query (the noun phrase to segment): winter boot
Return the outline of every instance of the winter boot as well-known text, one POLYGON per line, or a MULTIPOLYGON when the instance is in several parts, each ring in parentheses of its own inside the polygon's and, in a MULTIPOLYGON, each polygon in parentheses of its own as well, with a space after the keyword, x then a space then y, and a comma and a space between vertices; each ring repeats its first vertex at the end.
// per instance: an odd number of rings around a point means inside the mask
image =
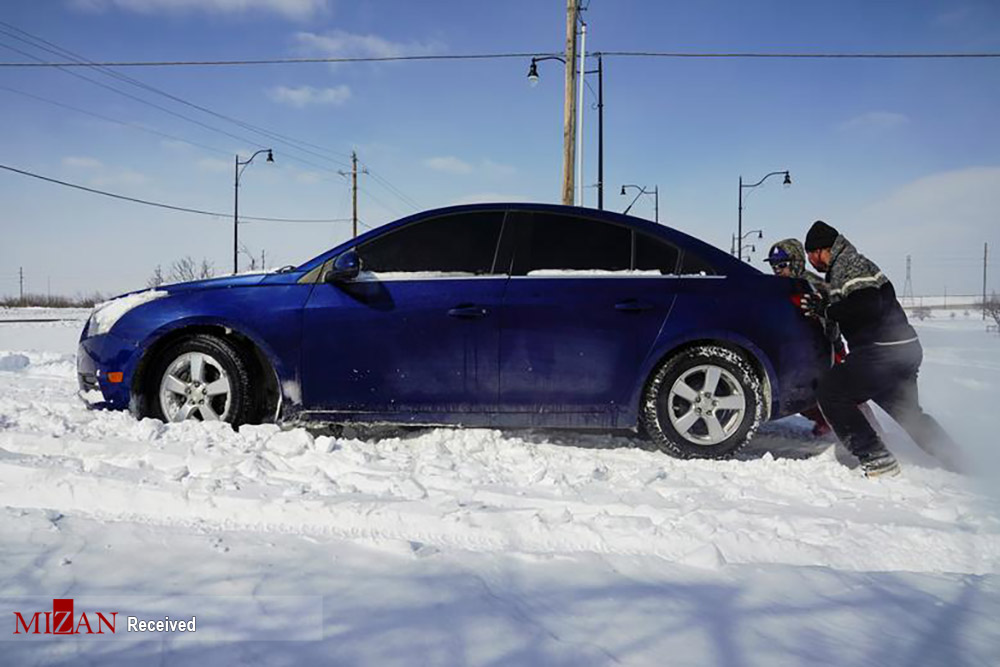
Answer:
POLYGON ((886 449, 881 449, 860 457, 861 467, 866 477, 871 478, 881 476, 897 476, 900 472, 900 468, 898 463, 894 456, 886 449))

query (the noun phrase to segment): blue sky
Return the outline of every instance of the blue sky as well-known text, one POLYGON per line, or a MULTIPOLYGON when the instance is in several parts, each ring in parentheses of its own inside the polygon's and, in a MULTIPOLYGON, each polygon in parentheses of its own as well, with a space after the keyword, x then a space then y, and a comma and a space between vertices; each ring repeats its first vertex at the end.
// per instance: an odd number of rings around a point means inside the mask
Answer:
MULTIPOLYGON (((527 59, 502 60, 289 66, 129 69, 126 75, 220 114, 326 149, 319 157, 91 71, 76 72, 222 131, 214 131, 54 69, 0 68, 0 163, 121 194, 207 210, 232 212, 233 155, 273 146, 276 163, 254 162, 242 177, 240 210, 245 215, 294 218, 344 218, 351 214, 347 180, 337 174, 354 148, 374 175, 361 177, 360 216, 373 226, 417 210, 469 200, 560 200, 562 135, 562 71, 559 62, 540 63, 540 84, 526 85, 527 59), (126 123, 113 123, 51 102, 126 123)), ((727 249, 736 226, 738 178, 753 182, 772 170, 790 169, 794 184, 786 190, 772 178, 745 199, 744 230, 764 228, 754 262, 773 240, 803 233, 819 217, 839 228, 904 287, 906 255, 912 255, 915 294, 979 293, 983 242, 1000 257, 1000 60, 682 60, 607 56, 605 60, 605 206, 621 211, 631 199, 618 194, 623 182, 659 187, 661 221, 727 249)), ((0 20, 91 60, 174 60, 561 51, 564 39, 566 3, 561 0, 464 1, 214 0, 8 0, 0 6, 0 20)), ((635 0, 592 0, 586 13, 589 51, 1000 52, 1000 5, 989 0, 809 3, 721 0, 690 3, 635 0)), ((114 201, 1 171, 0 294, 16 294, 18 267, 24 266, 28 291, 115 293, 143 286, 154 267, 188 256, 231 269, 232 220, 170 212, 114 201)), ((350 224, 248 223, 239 232, 248 251, 274 265, 299 263, 348 237, 350 224)), ((584 132, 585 183, 596 182, 596 113, 589 89, 584 132)), ((58 58, 11 38, 0 29, 0 62, 29 61, 8 45, 50 61, 58 58)), ((1000 261, 990 261, 990 289, 1000 289, 1000 261)), ((652 219, 653 199, 643 198, 632 212, 652 219)), ((584 202, 596 207, 596 192, 588 187, 584 202)))

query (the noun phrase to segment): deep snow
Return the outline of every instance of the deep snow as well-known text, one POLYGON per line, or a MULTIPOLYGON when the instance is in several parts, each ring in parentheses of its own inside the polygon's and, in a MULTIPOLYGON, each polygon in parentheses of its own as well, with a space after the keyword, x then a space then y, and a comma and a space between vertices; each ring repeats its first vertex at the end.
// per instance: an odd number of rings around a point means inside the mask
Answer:
POLYGON ((0 310, 0 581, 2 664, 47 664, 60 661, 128 664, 160 657, 164 663, 359 664, 1000 665, 1000 591, 995 573, 1000 562, 1000 463, 996 393, 1000 388, 1000 337, 986 333, 979 318, 942 314, 917 325, 926 352, 920 383, 924 405, 961 443, 975 473, 961 477, 941 470, 879 412, 905 473, 896 479, 864 480, 832 442, 810 440, 807 422, 797 417, 766 425, 736 462, 675 461, 626 436, 477 430, 347 431, 333 435, 259 425, 234 432, 219 424, 138 422, 126 414, 87 411, 76 396, 74 348, 87 311, 0 310), (51 609, 51 598, 75 597, 78 608, 142 608, 151 617, 199 615, 198 633, 187 636, 60 637, 39 642, 12 636, 11 609, 37 595, 35 609, 51 609), (11 323, 3 320, 70 317, 66 322, 11 323), (322 632, 310 621, 322 609, 322 632))

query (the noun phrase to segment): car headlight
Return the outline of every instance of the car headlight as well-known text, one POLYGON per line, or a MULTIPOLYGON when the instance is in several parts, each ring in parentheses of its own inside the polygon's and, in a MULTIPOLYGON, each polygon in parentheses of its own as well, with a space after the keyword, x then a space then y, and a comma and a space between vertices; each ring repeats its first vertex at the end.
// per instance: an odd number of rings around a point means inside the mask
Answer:
POLYGON ((117 321, 131 310, 140 305, 167 296, 169 292, 153 290, 144 291, 113 299, 96 305, 87 325, 87 336, 94 336, 108 333, 117 321))

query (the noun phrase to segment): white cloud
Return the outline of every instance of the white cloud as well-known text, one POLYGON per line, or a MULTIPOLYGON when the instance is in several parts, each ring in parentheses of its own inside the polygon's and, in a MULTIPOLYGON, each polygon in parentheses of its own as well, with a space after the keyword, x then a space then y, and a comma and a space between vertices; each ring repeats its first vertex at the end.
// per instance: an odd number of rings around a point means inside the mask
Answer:
POLYGON ((844 223, 844 233, 884 269, 895 273, 892 277, 898 292, 903 288, 905 255, 912 255, 915 266, 914 287, 917 293, 929 290, 940 290, 943 284, 955 292, 975 293, 981 280, 981 261, 983 242, 988 241, 992 250, 1000 241, 1000 227, 996 223, 996 213, 1000 208, 1000 166, 974 167, 928 175, 894 189, 878 200, 853 214, 844 223))
POLYGON ((340 106, 344 104, 350 99, 352 94, 350 88, 344 84, 335 87, 323 88, 316 88, 309 86, 288 87, 284 86, 278 86, 268 91, 268 95, 273 101, 293 106, 297 108, 302 108, 309 105, 321 105, 340 106))
POLYGON ((516 173, 516 168, 487 159, 481 160, 477 166, 454 156, 439 156, 424 160, 425 166, 435 170, 453 174, 462 175, 478 172, 490 177, 507 177, 516 173))
POLYGON ((198 170, 211 173, 222 173, 234 171, 234 161, 230 161, 216 158, 201 158, 195 163, 198 170))
POLYGON ((911 241, 910 232, 925 232, 936 238, 952 237, 970 230, 994 230, 996 211, 1000 210, 1000 167, 972 167, 964 169, 933 174, 903 185, 863 210, 864 215, 881 228, 894 231, 892 235, 898 241, 900 230, 906 230, 906 241, 911 241))
POLYGON ((453 174, 468 174, 473 172, 473 166, 454 156, 441 156, 425 159, 424 164, 428 167, 435 170, 453 174))
POLYGON ((968 22, 973 15, 973 11, 971 7, 960 7, 960 8, 949 10, 934 17, 933 22, 939 25, 951 27, 959 26, 968 22))
POLYGON ((326 57, 371 57, 382 58, 406 55, 427 55, 442 51, 444 47, 441 43, 434 41, 425 43, 419 42, 394 42, 378 36, 355 34, 340 30, 335 30, 322 34, 307 32, 300 32, 295 35, 295 39, 304 51, 326 57))
POLYGON ((182 140, 166 139, 161 139, 159 143, 164 148, 171 151, 186 152, 193 148, 193 145, 188 142, 182 140))
POLYGON ((881 131, 890 130, 904 125, 908 123, 909 119, 906 115, 898 113, 885 111, 872 111, 854 117, 840 124, 839 128, 844 131, 881 131))
POLYGON ((63 166, 74 168, 91 169, 99 169, 103 167, 103 163, 97 159, 88 157, 67 156, 62 159, 63 166))
POLYGON ((106 171, 91 178, 89 182, 93 187, 130 186, 136 186, 143 185, 149 182, 149 178, 142 173, 128 169, 123 169, 112 171, 106 171))
POLYGON ((483 169, 488 173, 495 176, 504 177, 513 175, 518 171, 515 167, 499 163, 487 159, 482 162, 483 169))
POLYGON ((71 0, 71 5, 85 11, 100 12, 116 9, 146 14, 204 12, 219 14, 238 14, 259 11, 277 14, 293 20, 306 20, 328 10, 330 0, 71 0))
POLYGON ((86 183, 92 187, 125 186, 132 186, 145 184, 150 180, 142 173, 126 168, 113 168, 94 158, 83 156, 68 156, 61 159, 63 167, 72 169, 83 170, 86 174, 86 183))
POLYGON ((313 185, 322 182, 323 178, 322 174, 312 171, 300 171, 295 174, 295 180, 300 183, 307 185, 313 185))

